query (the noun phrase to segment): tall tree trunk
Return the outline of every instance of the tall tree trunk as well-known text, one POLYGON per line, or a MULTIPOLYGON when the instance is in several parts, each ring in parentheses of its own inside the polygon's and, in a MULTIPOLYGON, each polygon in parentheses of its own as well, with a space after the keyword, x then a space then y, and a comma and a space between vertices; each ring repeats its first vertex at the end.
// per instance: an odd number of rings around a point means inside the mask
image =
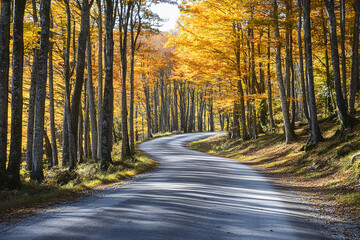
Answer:
POLYGON ((350 95, 350 99, 349 101, 350 109, 350 116, 354 118, 355 110, 355 96, 358 89, 357 90, 357 85, 359 81, 359 74, 358 70, 359 60, 359 29, 360 7, 360 1, 358 0, 354 0, 353 9, 354 7, 355 13, 354 27, 353 36, 352 59, 351 72, 350 95))
POLYGON ((267 72, 267 82, 268 100, 269 119, 270 125, 270 132, 273 132, 275 127, 275 123, 273 117, 272 97, 272 92, 271 73, 271 68, 270 64, 271 58, 270 33, 270 25, 268 28, 268 47, 267 51, 268 55, 267 72))
MULTIPOLYGON (((27 136, 26 160, 26 170, 31 170, 32 164, 33 141, 34 125, 35 100, 36 86, 37 75, 38 67, 38 60, 39 50, 37 46, 33 49, 34 54, 33 57, 31 76, 30 91, 29 96, 28 113, 27 136)), ((36 4, 36 0, 32 0, 33 17, 34 23, 37 27, 38 23, 38 20, 36 4)))
POLYGON ((341 34, 340 32, 341 44, 341 51, 342 77, 342 91, 344 99, 346 109, 347 111, 347 85, 346 81, 347 77, 346 61, 345 42, 345 33, 346 35, 345 28, 346 21, 345 14, 345 8, 346 8, 345 4, 345 0, 340 0, 340 26, 341 34))
POLYGON ((70 146, 69 150, 70 154, 69 164, 70 170, 74 169, 77 163, 77 158, 76 149, 78 148, 77 143, 78 143, 77 139, 78 123, 81 96, 84 80, 85 59, 86 43, 90 25, 89 24, 89 18, 90 10, 91 6, 88 0, 83 0, 81 10, 81 22, 80 31, 78 39, 78 43, 76 65, 76 73, 75 84, 72 98, 71 107, 70 119, 71 127, 69 134, 69 142, 70 146))
MULTIPOLYGON (((87 75, 88 73, 87 80, 87 95, 89 110, 90 116, 91 136, 92 156, 91 156, 94 161, 98 160, 97 159, 97 146, 98 142, 97 125, 96 115, 95 100, 93 83, 92 74, 92 58, 91 49, 90 30, 88 35, 87 42, 87 51, 86 49, 87 57, 87 75)), ((101 108, 101 105, 98 107, 101 108)))
MULTIPOLYGON (((100 161, 101 163, 101 169, 106 171, 112 162, 111 154, 112 148, 112 139, 113 117, 113 54, 114 45, 113 38, 113 28, 114 24, 113 11, 113 0, 105 0, 106 5, 105 8, 105 28, 106 32, 105 37, 106 48, 105 55, 105 74, 104 97, 103 101, 102 132, 101 155, 100 161)), ((124 122, 121 123, 124 124, 124 122)))
MULTIPOLYGON (((102 34, 103 36, 102 23, 102 13, 101 0, 96 0, 97 2, 99 16, 98 14, 98 69, 98 102, 97 107, 98 105, 97 126, 98 133, 97 142, 97 158, 100 159, 101 152, 102 136, 102 118, 103 90, 103 65, 102 61, 103 45, 102 34)), ((95 149, 92 150, 95 151, 95 149)))
POLYGON ((10 149, 9 162, 7 170, 9 181, 9 188, 21 186, 20 177, 20 169, 22 150, 22 120, 23 98, 22 88, 23 84, 23 70, 24 54, 23 31, 23 23, 26 0, 15 0, 14 7, 13 32, 13 66, 12 87, 11 110, 11 136, 10 149))
MULTIPOLYGON (((122 101, 121 110, 121 118, 122 122, 121 126, 122 130, 122 149, 121 156, 123 159, 131 157, 128 128, 128 124, 127 95, 126 85, 127 75, 127 44, 128 28, 131 9, 133 8, 133 2, 129 1, 130 2, 122 3, 128 7, 122 6, 123 9, 120 17, 119 18, 120 24, 119 22, 120 34, 120 49, 122 68, 122 82, 121 103, 122 101)), ((104 92, 104 102, 105 100, 105 94, 104 92)))
POLYGON ((130 154, 133 155, 135 154, 135 144, 136 138, 134 135, 134 97, 135 93, 134 92, 135 62, 135 55, 137 40, 140 33, 141 27, 141 19, 140 12, 141 6, 141 2, 140 0, 136 2, 137 10, 137 14, 134 14, 134 7, 132 8, 130 16, 130 34, 131 41, 130 66, 130 101, 129 106, 130 104, 129 119, 129 130, 130 136, 129 140, 130 146, 130 154), (136 23, 138 23, 138 25, 137 29, 135 29, 136 23), (136 30, 136 33, 133 32, 136 30))
POLYGON ((150 97, 149 86, 145 86, 144 84, 144 90, 146 105, 146 109, 147 127, 147 137, 150 138, 152 137, 152 126, 151 121, 152 123, 151 116, 151 112, 150 97))
POLYGON ((299 62, 300 79, 302 95, 302 102, 303 106, 304 114, 308 122, 310 123, 310 119, 309 115, 308 104, 306 88, 305 82, 304 69, 303 54, 302 41, 301 30, 303 25, 302 22, 302 5, 301 1, 303 0, 298 0, 298 17, 299 19, 298 24, 297 35, 298 39, 299 57, 299 62))
POLYGON ((326 82, 328 91, 327 104, 329 115, 331 114, 333 110, 332 105, 332 100, 331 102, 332 96, 331 78, 330 75, 330 68, 328 52, 328 31, 326 27, 326 22, 323 9, 322 7, 321 12, 322 23, 324 42, 325 54, 325 58, 326 76, 326 82))
MULTIPOLYGON (((52 166, 57 166, 58 164, 58 158, 57 145, 56 138, 55 117, 54 96, 54 90, 53 83, 54 79, 53 70, 53 43, 50 43, 49 50, 49 72, 48 76, 49 80, 49 95, 50 115, 50 129, 51 137, 52 157, 52 166)), ((53 28, 53 18, 51 21, 51 28, 53 28)), ((49 37, 53 38, 53 34, 51 32, 49 37)))
POLYGON ((8 115, 8 102, 9 80, 10 50, 9 51, 10 37, 10 16, 11 12, 10 8, 11 2, 10 0, 1 0, 1 8, 0 31, 0 174, 5 172, 6 168, 7 157, 7 153, 8 115))
POLYGON ((275 26, 275 39, 277 43, 276 44, 276 67, 277 77, 279 88, 280 98, 283 117, 284 126, 284 130, 286 141, 286 143, 290 143, 293 137, 289 118, 289 114, 287 106, 287 102, 284 84, 283 80, 281 58, 281 47, 280 34, 278 20, 278 9, 277 0, 274 0, 273 9, 273 15, 275 26))
POLYGON ((63 167, 68 167, 69 163, 70 154, 69 149, 70 146, 69 141, 70 121, 69 117, 70 117, 70 86, 70 59, 71 37, 71 14, 70 9, 69 0, 64 0, 66 8, 67 20, 67 29, 66 46, 64 60, 64 69, 65 75, 64 73, 65 91, 64 109, 63 126, 63 141, 62 164, 63 167))
POLYGON ((333 73, 334 81, 334 86, 336 102, 336 106, 339 120, 342 128, 343 129, 347 128, 351 126, 352 122, 346 108, 345 101, 342 92, 340 74, 339 61, 338 44, 336 28, 336 19, 334 9, 334 0, 324 0, 329 22, 330 36, 331 49, 332 55, 333 73))
POLYGON ((307 78, 307 85, 309 104, 309 112, 311 123, 310 121, 311 127, 311 135, 308 144, 311 143, 316 144, 323 139, 318 125, 317 114, 315 95, 314 88, 313 64, 312 57, 312 51, 311 30, 311 26, 310 11, 311 7, 310 0, 303 0, 304 24, 303 30, 304 30, 305 55, 306 70, 307 78))
POLYGON ((34 146, 31 179, 41 181, 44 179, 43 168, 42 159, 43 161, 43 148, 44 126, 45 99, 46 92, 47 72, 47 62, 49 46, 50 22, 50 15, 49 17, 51 1, 49 0, 41 0, 40 7, 40 25, 41 29, 40 44, 39 52, 37 86, 36 91, 35 114, 34 137, 34 146))

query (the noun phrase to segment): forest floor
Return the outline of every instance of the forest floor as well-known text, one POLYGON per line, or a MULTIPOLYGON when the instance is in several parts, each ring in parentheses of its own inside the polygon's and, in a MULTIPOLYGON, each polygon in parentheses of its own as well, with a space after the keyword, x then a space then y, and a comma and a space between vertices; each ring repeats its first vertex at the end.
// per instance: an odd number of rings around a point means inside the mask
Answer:
POLYGON ((196 150, 220 156, 234 159, 251 166, 263 173, 284 190, 302 196, 306 202, 313 203, 318 218, 323 220, 328 225, 333 225, 334 232, 339 231, 346 235, 346 239, 360 239, 360 156, 355 156, 360 150, 360 125, 355 126, 351 134, 341 135, 334 118, 321 120, 320 125, 324 140, 314 148, 303 151, 309 136, 309 128, 307 124, 298 124, 296 132, 297 138, 289 144, 285 144, 283 133, 278 132, 271 134, 260 134, 257 139, 244 142, 240 140, 230 139, 228 134, 217 135, 206 139, 191 143, 190 147, 196 150))

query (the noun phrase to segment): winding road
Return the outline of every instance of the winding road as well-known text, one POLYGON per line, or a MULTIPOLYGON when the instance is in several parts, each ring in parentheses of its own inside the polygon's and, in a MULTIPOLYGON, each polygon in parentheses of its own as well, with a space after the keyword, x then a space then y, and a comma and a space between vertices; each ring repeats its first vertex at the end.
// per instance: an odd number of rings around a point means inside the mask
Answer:
POLYGON ((196 133, 170 136, 157 139, 142 143, 139 148, 160 162, 158 169, 124 185, 103 191, 72 204, 64 204, 43 214, 35 216, 11 226, 0 226, 0 239, 12 240, 27 239, 131 239, 142 240, 151 239, 168 240, 178 239, 195 240, 258 239, 327 239, 320 232, 320 227, 305 220, 305 210, 288 196, 277 189, 263 176, 253 169, 234 160, 217 157, 184 148, 185 143, 213 135, 219 133, 196 133))

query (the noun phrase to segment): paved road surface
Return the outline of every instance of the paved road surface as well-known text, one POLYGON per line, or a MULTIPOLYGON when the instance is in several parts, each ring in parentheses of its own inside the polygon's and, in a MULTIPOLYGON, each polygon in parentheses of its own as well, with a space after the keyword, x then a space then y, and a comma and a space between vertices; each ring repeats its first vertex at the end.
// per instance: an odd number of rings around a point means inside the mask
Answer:
POLYGON ((3 227, 0 231, 0 239, 12 240, 25 239, 149 239, 167 240, 178 239, 208 240, 241 239, 323 239, 317 231, 318 227, 311 224, 302 217, 304 210, 289 198, 275 189, 267 179, 249 167, 232 160, 208 155, 187 149, 183 145, 188 142, 215 134, 213 133, 199 133, 178 135, 156 139, 140 145, 140 149, 148 153, 160 162, 159 169, 124 186, 108 190, 75 203, 60 206, 49 212, 29 219, 10 227, 3 227))

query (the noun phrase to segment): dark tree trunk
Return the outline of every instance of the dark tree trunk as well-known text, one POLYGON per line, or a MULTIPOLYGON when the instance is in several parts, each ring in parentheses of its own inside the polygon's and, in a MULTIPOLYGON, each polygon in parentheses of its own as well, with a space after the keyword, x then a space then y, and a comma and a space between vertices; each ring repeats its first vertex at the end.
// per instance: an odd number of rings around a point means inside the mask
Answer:
POLYGON ((345 14, 345 8, 346 8, 345 4, 345 0, 340 0, 340 26, 341 34, 340 32, 341 44, 341 51, 342 77, 342 91, 344 99, 346 109, 347 111, 347 87, 346 80, 347 76, 346 61, 345 42, 345 33, 346 35, 345 28, 346 21, 345 14))
POLYGON ((354 27, 353 36, 352 59, 351 72, 350 95, 350 99, 349 101, 350 109, 350 116, 354 118, 355 110, 355 96, 358 89, 357 90, 357 85, 359 81, 359 74, 358 70, 359 60, 359 52, 358 54, 359 48, 359 29, 360 7, 360 1, 358 0, 354 0, 353 9, 354 7, 355 13, 354 27))
POLYGON ((92 158, 95 162, 97 159, 97 153, 96 155, 97 149, 98 140, 97 127, 96 113, 95 100, 93 83, 92 74, 92 58, 91 49, 90 30, 88 35, 87 42, 87 51, 86 49, 87 57, 87 95, 89 111, 90 115, 91 137, 91 141, 92 151, 91 150, 92 156, 92 158))
POLYGON ((290 143, 290 142, 294 136, 292 134, 290 122, 289 118, 289 114, 287 104, 286 94, 284 85, 283 80, 282 68, 281 57, 281 49, 280 34, 278 20, 278 9, 277 0, 274 0, 273 9, 273 15, 275 26, 275 39, 277 43, 276 44, 276 67, 277 77, 279 88, 280 98, 283 117, 284 126, 284 130, 286 141, 286 143, 290 143))
MULTIPOLYGON (((131 157, 128 128, 128 124, 127 95, 126 85, 127 77, 127 41, 129 20, 131 11, 133 7, 134 2, 128 1, 130 2, 122 3, 121 11, 119 19, 120 37, 120 49, 122 68, 122 81, 121 104, 122 102, 121 109, 122 146, 122 151, 121 155, 123 159, 131 157)), ((106 95, 104 92, 104 103, 106 95)), ((111 31, 108 28, 107 31, 111 31)), ((105 102, 104 105, 105 107, 105 102)))
MULTIPOLYGON (((113 117, 113 51, 114 47, 113 36, 113 28, 114 24, 113 13, 113 0, 106 0, 105 13, 105 27, 106 31, 105 40, 106 45, 105 58, 105 74, 104 97, 103 101, 102 132, 101 155, 100 161, 101 163, 101 169, 106 171, 112 162, 111 154, 112 148, 112 139, 113 117)), ((122 126, 124 123, 122 121, 122 126)))
POLYGON ((38 72, 36 93, 35 112, 34 139, 34 146, 31 179, 41 181, 44 179, 43 168, 42 159, 43 161, 43 148, 44 126, 45 99, 46 92, 47 72, 47 63, 49 47, 50 21, 50 15, 49 17, 51 1, 49 0, 41 0, 40 7, 40 23, 41 31, 40 42, 38 66, 38 72))
MULTIPOLYGON (((38 68, 38 60, 39 50, 36 46, 33 50, 34 53, 33 58, 31 76, 30 91, 29 96, 28 113, 27 136, 26 160, 26 170, 31 170, 32 164, 33 144, 34 122, 35 102, 36 84, 38 68)), ((34 23, 36 26, 38 24, 38 20, 36 4, 36 0, 32 0, 33 15, 34 23)))
POLYGON ((317 114, 314 86, 313 64, 312 57, 312 51, 311 30, 311 26, 310 11, 311 7, 310 0, 303 0, 304 24, 303 30, 304 30, 305 55, 306 70, 307 78, 307 85, 309 104, 309 109, 311 129, 311 134, 310 138, 308 143, 318 144, 317 143, 322 140, 322 136, 318 125, 317 114))
POLYGON ((84 80, 85 59, 86 43, 90 25, 89 24, 89 17, 91 5, 88 0, 83 0, 81 10, 81 22, 80 31, 78 39, 77 57, 76 64, 76 73, 75 84, 72 98, 70 118, 71 128, 69 132, 69 157, 70 155, 69 164, 70 170, 74 169, 77 163, 77 156, 76 151, 78 142, 77 140, 78 122, 81 96, 84 80))
POLYGON ((70 121, 69 116, 70 118, 70 79, 71 75, 70 70, 70 59, 71 37, 71 15, 70 8, 68 0, 64 0, 66 8, 67 20, 67 31, 66 46, 64 60, 64 70, 65 74, 64 78, 65 86, 65 94, 64 107, 63 130, 63 143, 62 162, 62 166, 66 168, 69 164, 69 145, 70 147, 69 141, 70 121))
POLYGON ((6 168, 7 156, 7 138, 8 130, 7 132, 8 124, 8 102, 9 80, 9 76, 10 54, 9 50, 10 38, 10 18, 11 12, 10 8, 11 2, 10 0, 1 0, 1 8, 0 31, 0 175, 5 172, 6 168))
MULTIPOLYGON (((52 166, 57 166, 58 164, 58 158, 57 145, 56 138, 55 117, 54 96, 53 77, 53 43, 50 43, 49 50, 49 76, 48 74, 49 82, 49 95, 50 115, 50 129, 51 137, 52 157, 52 166)), ((52 20, 51 20, 51 29, 53 26, 52 20)), ((52 33, 50 33, 50 37, 53 38, 52 33)))
POLYGON ((330 68, 328 52, 328 31, 326 27, 326 20, 324 14, 323 7, 321 10, 322 25, 323 31, 324 44, 325 52, 325 58, 326 76, 326 82, 328 91, 327 102, 327 108, 330 116, 333 110, 331 102, 332 91, 330 75, 330 68))
MULTIPOLYGON (((102 13, 101 0, 97 0, 98 12, 99 13, 97 21, 98 21, 98 102, 97 106, 98 106, 97 112, 98 110, 97 121, 97 129, 98 133, 97 140, 97 158, 100 159, 101 152, 102 134, 102 119, 103 89, 102 84, 103 86, 103 65, 102 61, 103 45, 102 34, 103 36, 102 23, 102 13)), ((95 149, 92 150, 95 151, 95 149)))
POLYGON ((336 102, 336 106, 338 115, 342 129, 347 128, 351 126, 352 122, 348 113, 345 102, 342 92, 340 74, 338 44, 336 28, 336 19, 334 9, 334 0, 324 0, 329 22, 330 36, 331 49, 332 55, 333 73, 334 81, 334 86, 336 102))
POLYGON ((152 137, 152 128, 151 121, 152 121, 151 117, 151 113, 150 96, 149 87, 144 85, 144 90, 146 105, 146 109, 147 127, 147 137, 150 138, 152 137))
POLYGON ((10 149, 9 162, 7 172, 9 179, 9 188, 18 187, 21 185, 20 178, 20 168, 22 152, 21 145, 22 147, 22 120, 23 98, 22 85, 23 87, 23 71, 24 53, 23 30, 23 23, 26 0, 15 0, 14 7, 13 32, 13 55, 12 59, 13 63, 12 86, 11 111, 11 136, 10 149))
POLYGON ((268 100, 269 119, 270 125, 270 132, 273 132, 275 127, 275 123, 273 117, 272 97, 272 92, 271 73, 270 63, 271 59, 270 42, 270 25, 268 28, 268 50, 267 48, 268 53, 268 57, 267 72, 267 82, 268 100))
POLYGON ((179 131, 178 116, 178 100, 177 96, 178 88, 178 84, 176 83, 174 83, 174 87, 173 92, 174 98, 173 102, 174 108, 174 129, 176 132, 179 131))
POLYGON ((310 120, 308 106, 307 95, 305 82, 304 69, 303 55, 302 40, 301 32, 302 26, 302 6, 301 1, 303 0, 298 0, 298 13, 299 11, 298 18, 299 18, 297 34, 298 39, 299 57, 299 62, 300 79, 302 95, 302 102, 303 106, 304 114, 308 122, 310 123, 310 120))

